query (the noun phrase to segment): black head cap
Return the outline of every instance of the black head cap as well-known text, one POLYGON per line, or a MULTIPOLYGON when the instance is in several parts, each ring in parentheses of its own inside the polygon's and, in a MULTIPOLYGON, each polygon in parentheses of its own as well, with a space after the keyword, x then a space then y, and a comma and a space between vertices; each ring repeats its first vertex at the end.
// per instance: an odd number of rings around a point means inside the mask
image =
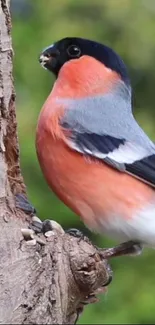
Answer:
POLYGON ((125 83, 129 84, 130 82, 127 70, 125 65, 122 59, 112 49, 107 46, 94 41, 89 40, 80 38, 75 38, 69 37, 61 40, 46 48, 41 54, 39 59, 42 66, 51 71, 57 76, 63 64, 70 60, 77 59, 84 55, 91 56, 104 64, 108 68, 117 72, 125 83))

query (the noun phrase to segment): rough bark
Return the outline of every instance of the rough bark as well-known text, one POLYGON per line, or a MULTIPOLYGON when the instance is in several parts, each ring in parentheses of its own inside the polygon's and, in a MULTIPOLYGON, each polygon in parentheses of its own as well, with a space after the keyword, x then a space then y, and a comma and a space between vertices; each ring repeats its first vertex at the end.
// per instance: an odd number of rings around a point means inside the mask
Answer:
POLYGON ((13 85, 12 72, 12 60, 13 54, 11 40, 11 24, 10 17, 9 0, 0 0, 0 229, 0 324, 72 324, 76 322, 79 313, 83 311, 84 304, 96 301, 94 293, 105 291, 104 285, 108 282, 110 270, 106 261, 102 259, 97 249, 88 241, 84 238, 77 238, 65 233, 60 229, 53 230, 51 237, 46 238, 42 235, 39 236, 44 242, 25 241, 20 228, 27 228, 31 220, 31 218, 19 209, 15 208, 15 201, 14 196, 18 193, 25 193, 26 191, 20 169, 19 158, 19 153, 15 107, 15 93, 13 85))

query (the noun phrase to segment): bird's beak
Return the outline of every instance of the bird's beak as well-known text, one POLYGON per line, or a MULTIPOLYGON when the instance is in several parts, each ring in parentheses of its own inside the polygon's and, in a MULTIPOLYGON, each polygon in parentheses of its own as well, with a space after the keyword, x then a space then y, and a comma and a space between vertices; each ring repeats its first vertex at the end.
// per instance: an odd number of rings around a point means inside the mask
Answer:
POLYGON ((39 61, 42 67, 51 71, 54 72, 55 67, 57 62, 57 59, 59 55, 59 51, 56 49, 55 45, 52 45, 48 47, 43 50, 39 57, 39 61))
POLYGON ((46 63, 50 60, 49 59, 46 55, 42 54, 41 54, 39 58, 39 61, 42 67, 45 68, 47 67, 45 67, 46 63))

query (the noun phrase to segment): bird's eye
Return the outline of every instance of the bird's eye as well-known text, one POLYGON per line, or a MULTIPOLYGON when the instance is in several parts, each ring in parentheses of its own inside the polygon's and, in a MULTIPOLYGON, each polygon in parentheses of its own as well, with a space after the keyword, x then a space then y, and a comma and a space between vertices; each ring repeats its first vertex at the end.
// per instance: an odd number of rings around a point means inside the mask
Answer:
POLYGON ((81 52, 81 50, 78 46, 74 45, 70 45, 67 50, 68 55, 71 57, 75 58, 80 56, 81 52))

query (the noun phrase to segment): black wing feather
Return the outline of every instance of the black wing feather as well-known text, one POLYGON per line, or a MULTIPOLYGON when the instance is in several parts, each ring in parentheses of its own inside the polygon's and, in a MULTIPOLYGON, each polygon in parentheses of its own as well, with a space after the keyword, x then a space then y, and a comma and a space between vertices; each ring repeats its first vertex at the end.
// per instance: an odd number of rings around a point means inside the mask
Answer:
POLYGON ((151 155, 145 158, 135 162, 131 164, 125 164, 126 171, 133 175, 134 175, 142 180, 147 182, 148 183, 153 186, 155 186, 155 155, 151 155))
POLYGON ((87 148, 88 150, 102 152, 100 153, 107 154, 118 148, 121 144, 125 144, 125 140, 123 139, 114 138, 114 137, 107 135, 101 135, 93 133, 74 133, 74 138, 77 145, 81 148, 87 148))

